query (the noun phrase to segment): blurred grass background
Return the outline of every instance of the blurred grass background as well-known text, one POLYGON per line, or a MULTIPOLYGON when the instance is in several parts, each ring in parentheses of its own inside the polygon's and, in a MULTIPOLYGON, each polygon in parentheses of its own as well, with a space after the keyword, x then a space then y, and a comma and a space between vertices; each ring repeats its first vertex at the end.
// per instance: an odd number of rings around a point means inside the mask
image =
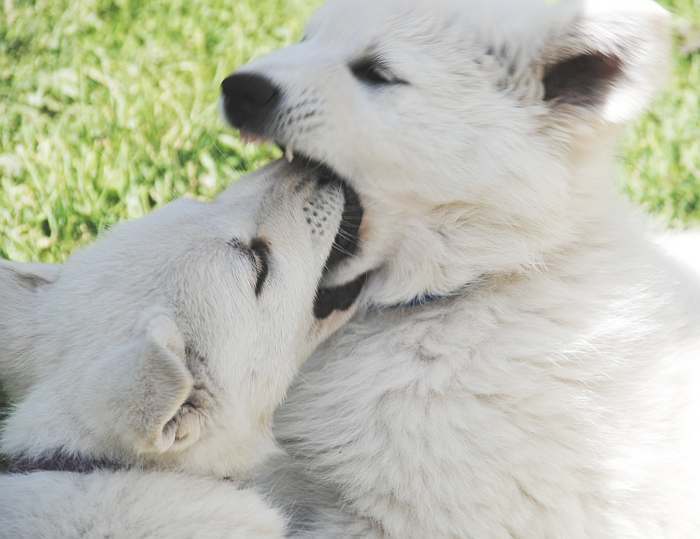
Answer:
MULTIPOLYGON (((0 220, 0 256, 17 260, 61 261, 74 249, 117 220, 136 217, 184 193, 210 197, 241 174, 267 161, 276 150, 245 145, 219 119, 216 105, 220 81, 239 64, 298 38, 306 18, 322 0, 0 0, 0 220)), ((664 4, 676 14, 676 48, 674 76, 666 92, 647 115, 629 133, 623 149, 625 190, 631 197, 675 226, 700 220, 700 0, 664 0, 664 4)))
POLYGON ((264 163, 275 151, 245 145, 220 121, 217 104, 220 81, 237 66, 256 56, 296 39, 317 1, 293 0, 0 0, 0 256, 17 260, 60 261, 102 229, 122 219, 136 217, 185 193, 210 197, 237 176, 264 163))

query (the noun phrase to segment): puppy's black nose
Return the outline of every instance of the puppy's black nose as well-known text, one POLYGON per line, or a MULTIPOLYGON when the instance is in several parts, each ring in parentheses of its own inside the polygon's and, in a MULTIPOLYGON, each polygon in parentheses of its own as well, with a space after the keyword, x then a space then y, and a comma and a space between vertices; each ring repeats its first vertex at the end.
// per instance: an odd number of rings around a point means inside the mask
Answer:
POLYGON ((271 117, 280 100, 280 92, 277 86, 270 80, 264 76, 252 73, 243 73, 229 76, 222 82, 221 87, 224 100, 224 108, 227 119, 237 128, 257 132, 263 131, 267 122, 271 117))

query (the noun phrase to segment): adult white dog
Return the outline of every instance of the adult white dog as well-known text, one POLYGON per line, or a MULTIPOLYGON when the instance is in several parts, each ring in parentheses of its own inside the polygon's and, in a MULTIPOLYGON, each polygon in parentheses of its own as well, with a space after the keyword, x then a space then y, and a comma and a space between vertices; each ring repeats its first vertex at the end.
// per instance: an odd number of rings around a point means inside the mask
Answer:
POLYGON ((125 538, 282 538, 286 521, 258 495, 222 478, 243 479, 252 467, 276 451, 269 423, 299 366, 317 344, 348 319, 363 282, 362 276, 344 287, 317 291, 325 264, 338 264, 345 255, 337 250, 339 244, 351 251, 361 209, 353 193, 325 171, 310 171, 282 163, 242 181, 211 204, 182 199, 142 219, 122 225, 60 267, 0 262, 0 369, 15 402, 2 434, 2 451, 10 457, 10 473, 0 475, 0 536, 15 539, 98 537, 125 538))
POLYGON ((230 122, 248 135, 276 140, 287 152, 328 165, 350 179, 366 203, 368 219, 359 256, 333 274, 340 281, 368 268, 379 268, 364 291, 371 308, 312 358, 279 417, 278 433, 294 459, 271 474, 271 488, 296 511, 297 532, 319 537, 470 538, 700 538, 699 447, 700 292, 689 278, 651 244, 643 219, 616 193, 614 156, 620 129, 642 110, 666 78, 668 14, 650 0, 333 0, 318 12, 302 42, 251 63, 222 83, 224 111, 230 122))

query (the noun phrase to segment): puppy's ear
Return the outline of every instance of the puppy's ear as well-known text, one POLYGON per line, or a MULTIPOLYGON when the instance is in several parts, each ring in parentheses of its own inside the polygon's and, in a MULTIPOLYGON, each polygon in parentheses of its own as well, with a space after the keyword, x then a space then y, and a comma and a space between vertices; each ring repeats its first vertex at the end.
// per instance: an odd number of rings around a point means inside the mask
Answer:
POLYGON ((94 407, 94 415, 100 423, 107 426, 111 432, 127 450, 142 454, 160 454, 173 449, 181 449, 197 440, 199 431, 190 425, 182 425, 180 419, 183 407, 193 390, 193 378, 186 365, 185 350, 183 338, 174 321, 165 313, 151 310, 142 317, 130 342, 118 347, 92 366, 86 386, 95 388, 89 398, 94 407))
POLYGON ((632 119, 641 112, 664 82, 670 55, 670 18, 667 12, 651 0, 581 0, 581 5, 572 21, 566 25, 563 31, 548 38, 539 62, 539 70, 542 75, 543 98, 555 118, 565 118, 568 123, 580 119, 587 123, 597 118, 609 123, 621 123, 632 119))
POLYGON ((31 291, 56 281, 60 273, 61 266, 53 264, 22 263, 0 260, 0 287, 9 283, 13 286, 22 288, 31 291))
POLYGON ((32 343, 30 330, 34 327, 33 314, 40 291, 48 287, 58 279, 61 269, 60 265, 18 263, 0 260, 0 343, 0 371, 5 388, 12 398, 31 382, 33 368, 29 363, 32 358, 30 347, 32 343))

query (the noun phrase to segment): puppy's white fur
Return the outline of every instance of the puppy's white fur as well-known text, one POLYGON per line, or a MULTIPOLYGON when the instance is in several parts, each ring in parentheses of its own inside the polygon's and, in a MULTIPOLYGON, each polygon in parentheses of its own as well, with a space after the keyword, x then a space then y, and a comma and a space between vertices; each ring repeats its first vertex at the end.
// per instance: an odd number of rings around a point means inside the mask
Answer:
POLYGON ((343 212, 343 195, 336 184, 322 186, 300 171, 278 164, 237 184, 212 204, 183 199, 142 219, 120 225, 95 244, 71 257, 64 266, 47 266, 0 262, 0 339, 4 344, 0 357, 3 379, 15 402, 1 436, 3 453, 30 462, 55 457, 107 461, 133 471, 100 470, 85 474, 50 471, 0 476, 0 535, 7 537, 282 537, 284 519, 254 492, 242 490, 223 478, 242 480, 255 465, 276 451, 271 432, 271 417, 299 366, 318 343, 351 316, 351 311, 335 313, 322 322, 313 317, 313 300, 343 212), (269 249, 267 278, 255 293, 263 262, 250 247, 254 241, 264 242, 269 249), (314 229, 302 211, 309 202, 325 208, 328 217, 314 229))
POLYGON ((303 154, 325 162, 350 179, 362 194, 369 218, 360 255, 346 270, 380 266, 366 293, 367 302, 376 306, 315 354, 279 416, 278 433, 294 458, 271 473, 271 488, 296 508, 298 532, 320 537, 471 538, 507 537, 684 538, 700 537, 698 414, 700 342, 700 296, 697 285, 651 244, 645 222, 616 192, 614 156, 619 130, 644 107, 665 78, 668 49, 668 14, 651 1, 545 0, 332 0, 311 20, 305 41, 251 63, 241 71, 267 76, 282 89, 279 121, 271 121, 265 134, 303 154), (354 78, 350 65, 365 57, 382 56, 382 68, 409 84, 378 85, 354 78), (419 308, 392 307, 423 295, 448 296, 419 308))

